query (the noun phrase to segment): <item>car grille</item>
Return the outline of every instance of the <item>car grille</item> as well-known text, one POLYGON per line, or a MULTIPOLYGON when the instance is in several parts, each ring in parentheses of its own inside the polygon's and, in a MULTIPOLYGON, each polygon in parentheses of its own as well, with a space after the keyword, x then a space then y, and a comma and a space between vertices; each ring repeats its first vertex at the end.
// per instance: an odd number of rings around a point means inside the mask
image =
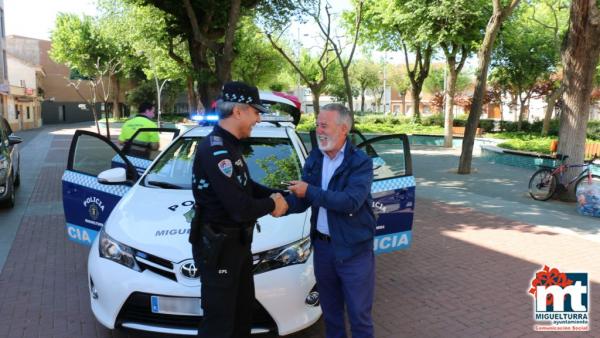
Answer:
POLYGON ((136 251, 135 256, 136 256, 136 260, 142 271, 147 270, 151 271, 164 277, 177 282, 177 278, 174 269, 173 263, 169 261, 159 257, 140 251, 136 251))
MULTIPOLYGON (((158 326, 176 329, 197 329, 198 325, 202 318, 201 316, 189 316, 175 315, 159 314, 151 312, 151 294, 136 292, 131 294, 123 306, 117 318, 117 325, 124 323, 135 323, 153 326, 158 326)), ((276 329, 276 325, 273 319, 259 302, 255 298, 253 306, 253 327, 265 329, 272 331, 276 329)))

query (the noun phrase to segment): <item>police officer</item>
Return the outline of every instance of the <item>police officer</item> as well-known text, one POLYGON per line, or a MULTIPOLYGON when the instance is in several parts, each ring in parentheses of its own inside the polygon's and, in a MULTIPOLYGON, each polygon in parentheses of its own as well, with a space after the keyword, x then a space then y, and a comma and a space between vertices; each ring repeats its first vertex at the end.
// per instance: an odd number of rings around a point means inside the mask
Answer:
POLYGON ((249 137, 253 126, 260 121, 260 112, 267 112, 266 108, 261 106, 257 88, 238 82, 231 82, 224 85, 217 107, 219 114, 219 122, 210 134, 199 143, 193 166, 192 189, 195 200, 195 214, 190 235, 194 260, 200 272, 203 319, 199 326, 199 337, 220 338, 249 337, 251 328, 251 314, 254 297, 254 284, 252 270, 252 255, 250 250, 254 225, 258 218, 270 213, 274 216, 279 216, 287 212, 287 204, 280 193, 256 183, 250 178, 248 168, 241 153, 240 140, 249 137))
MULTIPOLYGON (((137 130, 141 128, 157 128, 157 124, 152 120, 155 116, 155 108, 153 104, 146 102, 142 102, 138 108, 138 114, 124 123, 121 129, 121 133, 119 136, 119 142, 121 146, 131 139, 137 130)), ((159 136, 158 132, 146 132, 144 133, 140 133, 133 142, 132 146, 140 148, 142 153, 148 153, 153 150, 157 150, 159 147, 159 136)))

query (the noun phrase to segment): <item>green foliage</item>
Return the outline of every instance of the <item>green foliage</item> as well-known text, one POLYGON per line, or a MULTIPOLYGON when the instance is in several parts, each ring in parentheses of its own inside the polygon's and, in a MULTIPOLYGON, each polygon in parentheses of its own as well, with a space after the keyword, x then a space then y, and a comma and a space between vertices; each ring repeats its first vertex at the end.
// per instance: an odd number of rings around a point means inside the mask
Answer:
POLYGON ((479 124, 479 128, 480 128, 486 133, 492 132, 494 128, 494 120, 488 119, 480 119, 479 124))
POLYGON ((154 81, 142 81, 138 86, 127 92, 126 96, 126 100, 127 104, 133 107, 136 107, 143 102, 156 102, 156 86, 154 81))
POLYGON ((257 165, 267 174, 265 176, 260 183, 268 187, 278 189, 282 189, 281 182, 286 182, 299 179, 298 175, 300 167, 296 155, 291 153, 289 157, 280 159, 275 155, 271 155, 261 159, 256 160, 257 165))
MULTIPOLYGON (((504 89, 514 93, 522 93, 531 91, 536 83, 544 78, 548 78, 550 73, 555 71, 560 58, 559 51, 555 43, 555 32, 547 28, 547 26, 538 24, 542 18, 533 18, 536 10, 540 9, 540 2, 519 7, 511 18, 504 24, 498 37, 497 46, 494 50, 491 75, 492 81, 504 89)), ((566 25, 566 20, 562 23, 566 25)))
POLYGON ((252 21, 248 16, 240 21, 240 27, 236 32, 236 43, 235 45, 236 57, 233 64, 233 73, 232 78, 262 88, 267 88, 273 85, 281 87, 287 87, 278 77, 282 70, 287 68, 287 64, 285 60, 272 46, 256 25, 252 21))
POLYGON ((59 13, 56 19, 55 27, 52 32, 51 36, 52 46, 49 54, 51 59, 58 63, 63 64, 74 70, 83 77, 92 78, 96 76, 96 68, 95 66, 98 61, 102 64, 116 57, 116 47, 110 37, 103 35, 97 20, 90 16, 79 17, 73 14, 59 13))
MULTIPOLYGON (((443 127, 434 125, 426 126, 412 122, 411 118, 407 117, 398 117, 369 114, 371 115, 359 116, 355 116, 355 128, 364 133, 395 133, 418 134, 432 134, 443 135, 443 127)), ((315 122, 314 115, 303 115, 297 129, 299 131, 309 131, 315 129, 315 122)))
POLYGON ((600 120, 595 120, 597 121, 590 121, 588 122, 587 131, 587 136, 589 139, 596 140, 600 140, 600 120))
MULTIPOLYGON (((443 93, 444 89, 444 68, 439 67, 431 69, 427 78, 424 82, 423 87, 426 92, 432 94, 443 93)), ((470 77, 459 72, 456 82, 456 92, 460 92, 466 89, 470 85, 472 81, 470 77)))
POLYGON ((433 114, 435 115, 426 116, 422 118, 422 120, 421 124, 424 126, 436 126, 443 127, 444 125, 444 115, 442 114, 433 114))
POLYGON ((520 137, 516 137, 508 140, 508 141, 498 144, 499 147, 509 149, 523 151, 534 152, 546 154, 550 154, 550 143, 556 138, 548 137, 542 138, 528 134, 520 134, 520 137))

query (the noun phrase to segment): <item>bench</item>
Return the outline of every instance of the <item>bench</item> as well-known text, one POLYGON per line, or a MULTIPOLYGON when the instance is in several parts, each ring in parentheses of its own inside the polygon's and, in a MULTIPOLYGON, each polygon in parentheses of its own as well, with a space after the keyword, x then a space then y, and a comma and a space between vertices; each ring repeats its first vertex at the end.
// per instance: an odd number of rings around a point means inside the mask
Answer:
MULTIPOLYGON (((596 155, 600 157, 600 143, 587 143, 585 144, 584 157, 585 159, 589 159, 596 155)), ((554 154, 556 154, 558 147, 558 140, 553 140, 550 145, 550 151, 554 154)))
MULTIPOLYGON (((465 127, 458 127, 454 126, 453 125, 452 130, 453 135, 458 136, 464 136, 465 131, 465 127)), ((481 128, 477 128, 476 131, 476 136, 482 137, 482 132, 481 128)))

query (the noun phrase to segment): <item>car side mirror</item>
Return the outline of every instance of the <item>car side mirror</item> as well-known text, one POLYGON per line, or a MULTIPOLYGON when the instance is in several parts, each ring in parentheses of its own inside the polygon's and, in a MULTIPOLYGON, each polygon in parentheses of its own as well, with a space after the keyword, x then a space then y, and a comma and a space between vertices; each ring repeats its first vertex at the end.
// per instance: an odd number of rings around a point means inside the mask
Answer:
POLYGON ((9 145, 13 145, 18 144, 24 141, 23 140, 21 137, 14 135, 9 135, 8 139, 9 141, 9 145))
POLYGON ((98 174, 97 181, 102 184, 123 184, 127 183, 126 170, 120 167, 118 168, 114 168, 106 170, 98 174))

